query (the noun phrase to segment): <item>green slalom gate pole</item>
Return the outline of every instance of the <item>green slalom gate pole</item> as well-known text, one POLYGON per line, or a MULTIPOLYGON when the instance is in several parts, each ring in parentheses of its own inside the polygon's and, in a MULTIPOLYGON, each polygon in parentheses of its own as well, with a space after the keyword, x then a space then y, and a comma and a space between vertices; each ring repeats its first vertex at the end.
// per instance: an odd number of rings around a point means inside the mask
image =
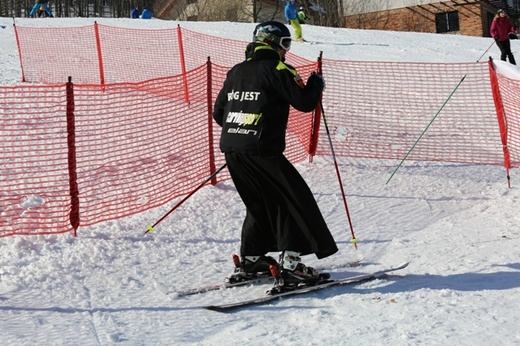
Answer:
POLYGON ((388 184, 399 168, 400 168, 411 152, 415 147, 419 141, 423 136, 436 118, 451 98, 455 92, 459 87, 466 77, 466 75, 464 75, 460 81, 458 83, 454 89, 435 115, 431 120, 419 137, 396 168, 391 175, 387 181, 386 184, 388 184))

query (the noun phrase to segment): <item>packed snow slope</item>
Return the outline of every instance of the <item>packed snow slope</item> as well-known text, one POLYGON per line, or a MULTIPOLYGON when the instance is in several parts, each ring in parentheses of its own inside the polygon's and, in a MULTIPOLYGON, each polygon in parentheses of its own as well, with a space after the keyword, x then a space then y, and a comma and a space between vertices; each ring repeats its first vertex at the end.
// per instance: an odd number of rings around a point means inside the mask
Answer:
MULTIPOLYGON (((181 199, 174 200, 161 208, 120 220, 80 229, 77 237, 69 235, 0 238, 0 334, 3 345, 385 345, 520 345, 518 308, 520 304, 520 184, 516 170, 512 172, 512 188, 508 187, 505 168, 450 164, 405 162, 388 184, 388 179, 399 162, 376 160, 345 159, 338 162, 359 249, 355 250, 332 158, 323 157, 296 166, 309 184, 340 249, 337 254, 322 260, 306 255, 305 263, 331 272, 333 277, 369 272, 406 261, 412 262, 407 268, 391 276, 352 286, 337 287, 311 294, 225 314, 205 310, 202 306, 261 296, 269 285, 222 290, 188 297, 177 297, 169 292, 221 282, 232 270, 231 254, 238 252, 244 209, 231 181, 203 188, 156 227, 155 233, 143 235, 147 225, 155 222, 181 199), (347 263, 363 257, 360 267, 348 267, 347 263)), ((303 25, 305 39, 328 43, 312 44, 293 43, 293 52, 313 61, 322 50, 329 59, 417 62, 476 62, 492 43, 492 39, 449 35, 353 30, 303 25)), ((106 25, 137 28, 172 28, 178 25, 212 35, 249 41, 255 24, 221 22, 217 23, 94 18, 84 19, 16 19, 16 25, 50 27, 91 25, 95 20, 106 25)), ((18 85, 21 75, 11 18, 0 18, 0 85, 18 85)), ((482 59, 499 58, 498 49, 493 45, 482 59)), ((520 56, 520 42, 512 41, 513 54, 520 56)))

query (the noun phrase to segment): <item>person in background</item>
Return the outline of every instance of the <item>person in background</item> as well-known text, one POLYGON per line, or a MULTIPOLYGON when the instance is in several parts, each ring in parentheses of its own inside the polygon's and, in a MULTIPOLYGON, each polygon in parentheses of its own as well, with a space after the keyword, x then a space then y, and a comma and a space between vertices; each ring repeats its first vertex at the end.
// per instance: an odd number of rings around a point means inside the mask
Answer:
POLYGON ((131 18, 136 19, 138 19, 140 17, 141 13, 140 8, 136 6, 131 12, 131 18))
POLYGON ((299 23, 301 24, 305 24, 305 21, 310 19, 305 12, 305 10, 303 6, 300 6, 299 8, 298 15, 299 23))
POLYGON ((235 282, 253 278, 259 273, 273 274, 271 267, 278 269, 277 284, 280 289, 294 287, 300 284, 313 284, 327 276, 303 264, 300 256, 314 254, 319 259, 327 257, 337 252, 337 247, 310 189, 296 169, 283 154, 285 143, 290 106, 303 112, 313 111, 318 105, 324 85, 323 77, 312 73, 305 83, 293 67, 284 63, 286 54, 291 45, 291 32, 282 22, 268 21, 257 25, 254 31, 253 41, 246 46, 246 59, 230 70, 214 104, 213 118, 221 127, 220 149, 225 155, 226 163, 237 191, 246 207, 246 215, 242 226, 240 255, 241 260, 233 275, 228 278, 228 282, 235 282), (279 263, 272 257, 265 255, 269 252, 279 252, 279 263))
POLYGON ((295 32, 295 39, 300 42, 304 41, 302 37, 302 30, 298 16, 298 8, 295 1, 293 0, 289 0, 291 1, 288 1, 284 9, 284 13, 285 17, 288 22, 293 28, 295 32))
POLYGON ((47 16, 47 14, 44 7, 40 5, 39 9, 38 10, 38 17, 47 16))
POLYGON ((152 14, 151 10, 149 10, 146 6, 143 10, 142 15, 141 13, 141 18, 144 19, 150 19, 152 18, 152 14))
POLYGON ((511 45, 510 41, 509 34, 516 32, 507 14, 504 9, 499 9, 492 22, 490 33, 494 39, 497 45, 501 52, 501 60, 506 61, 506 56, 511 64, 516 65, 515 59, 511 50, 511 45))
POLYGON ((49 0, 35 0, 35 3, 29 14, 30 17, 34 17, 36 13, 36 12, 40 10, 40 7, 44 7, 43 8, 47 15, 47 17, 53 17, 52 11, 50 9, 47 4, 48 4, 49 0))

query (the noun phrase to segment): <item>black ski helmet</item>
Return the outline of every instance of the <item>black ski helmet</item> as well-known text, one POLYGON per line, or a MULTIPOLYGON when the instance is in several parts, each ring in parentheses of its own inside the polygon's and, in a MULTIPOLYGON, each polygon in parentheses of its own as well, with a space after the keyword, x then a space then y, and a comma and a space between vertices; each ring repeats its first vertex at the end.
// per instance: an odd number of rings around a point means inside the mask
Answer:
POLYGON ((259 41, 264 42, 276 48, 281 48, 287 51, 290 49, 291 43, 291 34, 288 28, 282 23, 275 21, 268 21, 260 23, 256 26, 254 32, 253 37, 253 41, 259 41))

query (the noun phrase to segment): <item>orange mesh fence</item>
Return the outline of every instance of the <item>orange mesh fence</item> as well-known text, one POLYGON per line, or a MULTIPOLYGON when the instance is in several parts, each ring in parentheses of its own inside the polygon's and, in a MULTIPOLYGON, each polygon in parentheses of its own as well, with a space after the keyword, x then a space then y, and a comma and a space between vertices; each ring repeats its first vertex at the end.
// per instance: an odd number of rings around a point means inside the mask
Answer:
MULTIPOLYGON (((287 148, 284 154, 293 162, 299 162, 305 160, 309 153, 312 141, 312 134, 314 119, 314 114, 310 113, 304 113, 291 108, 289 116, 289 119, 287 131, 287 148), (302 150, 302 145, 305 150, 302 150)), ((299 66, 298 70, 304 80, 314 71, 316 71, 316 65, 315 63, 299 66)))
POLYGON ((209 123, 207 99, 206 65, 187 74, 192 84, 192 102, 188 103, 178 96, 182 85, 183 75, 137 83, 108 84, 102 88, 98 85, 75 85, 73 89, 73 125, 67 124, 67 103, 66 86, 22 87, 0 88, 2 110, 1 127, 2 132, 0 171, 0 235, 58 233, 72 230, 69 214, 71 210, 70 167, 74 168, 79 198, 78 225, 87 226, 103 221, 116 219, 158 206, 190 191, 198 179, 211 173, 209 155, 214 145, 208 141, 209 123), (72 143, 74 162, 68 162, 69 152, 72 143), (73 143, 67 132, 73 130, 73 143))
MULTIPOLYGON (((323 103, 335 150, 339 156, 369 158, 403 159, 438 112, 437 116, 408 157, 411 160, 420 160, 499 165, 503 163, 502 147, 496 113, 491 90, 487 63, 466 63, 450 64, 428 63, 392 63, 324 60, 323 69, 327 84, 323 103), (460 82, 458 89, 450 96, 460 82)), ((329 155, 330 150, 325 132, 321 130, 317 155, 329 155)))
POLYGON ((206 100, 206 66, 189 72, 187 76, 191 83, 192 102, 188 103, 178 96, 178 91, 182 86, 182 76, 151 80, 141 83, 108 85, 101 90, 97 85, 74 85, 78 182, 81 200, 80 206, 81 226, 88 226, 99 222, 119 218, 162 205, 180 195, 188 193, 198 178, 211 175, 208 153, 213 150, 208 140, 208 110, 206 100))
POLYGON ((100 83, 102 78, 101 73, 95 32, 93 26, 61 28, 36 28, 15 26, 15 31, 21 63, 22 74, 21 78, 22 82, 52 83, 65 83, 68 76, 73 76, 76 83, 100 83))
MULTIPOLYGON (((187 194, 225 162, 218 148, 220 129, 211 119, 212 106, 230 66, 243 59, 245 43, 215 38, 185 30, 134 30, 95 26, 86 28, 41 29, 17 28, 25 76, 30 75, 33 81, 44 82, 46 77, 62 81, 70 74, 74 83, 38 86, 0 87, 0 235, 60 233, 133 214, 162 205, 176 197, 187 194), (54 46, 43 45, 37 55, 28 38, 47 30, 58 30, 49 35, 62 42, 71 34, 77 38, 94 36, 91 42, 76 50, 72 44, 55 53, 54 66, 38 64, 35 56, 47 56, 54 46), (161 46, 172 43, 172 54, 182 54, 176 57, 151 55, 139 61, 150 50, 142 50, 129 60, 131 45, 116 49, 119 36, 145 35, 163 36, 161 46), (123 83, 107 83, 108 79, 129 78, 123 83), (146 71, 136 67, 148 60, 152 59, 146 71), (26 67, 32 64, 32 75, 26 67), (137 64, 129 68, 131 59, 137 64), (99 65, 96 56, 103 56, 99 65)), ((322 68, 327 83, 323 103, 336 155, 343 157, 402 159, 421 137, 408 159, 520 167, 518 81, 495 73, 491 63, 465 63, 453 64, 362 62, 323 60, 322 68)), ((317 144, 317 155, 330 155, 329 143, 324 130, 312 115, 291 110, 287 132, 287 157, 293 162, 303 161, 317 144)), ((287 60, 297 67, 304 79, 317 68, 316 63, 290 55, 287 60)), ((225 171, 218 175, 218 180, 229 179, 229 174, 225 171)))
MULTIPOLYGON (((213 63, 230 67, 244 59, 247 42, 216 37, 181 28, 173 29, 137 29, 113 27, 95 23, 90 26, 67 28, 33 28, 16 26, 15 30, 22 69, 22 81, 44 83, 64 83, 68 76, 74 76, 74 83, 99 84, 124 82, 139 82, 145 80, 181 74, 205 64, 209 56, 213 63)), ((286 60, 295 66, 309 64, 308 60, 289 53, 286 60)))
POLYGON ((520 81, 516 79, 511 79, 497 73, 498 90, 500 91, 501 103, 504 111, 505 117, 503 125, 503 130, 504 146, 506 153, 506 159, 505 166, 518 168, 520 165, 520 91, 520 81))
POLYGON ((0 236, 16 234, 41 234, 65 232, 72 230, 69 220, 70 207, 67 134, 66 111, 66 91, 64 86, 54 86, 49 85, 40 87, 0 87, 0 236))
MULTIPOLYGON (((186 194, 225 162, 218 148, 220 128, 211 117, 213 102, 229 69, 208 63, 183 75, 153 79, 139 83, 89 84, 0 88, 2 119, 0 189, 0 236, 27 234, 62 233, 101 222, 120 218, 162 205, 176 197, 186 194), (188 81, 190 102, 185 101, 185 81, 188 81), (207 71, 211 67, 210 79, 207 71)), ((309 130, 313 115, 292 111, 296 116, 292 116, 287 133, 287 157, 294 162, 305 160, 309 144, 309 130)), ((229 179, 229 174, 225 171, 218 175, 218 180, 229 179)), ((310 71, 314 65, 303 67, 310 71)))

